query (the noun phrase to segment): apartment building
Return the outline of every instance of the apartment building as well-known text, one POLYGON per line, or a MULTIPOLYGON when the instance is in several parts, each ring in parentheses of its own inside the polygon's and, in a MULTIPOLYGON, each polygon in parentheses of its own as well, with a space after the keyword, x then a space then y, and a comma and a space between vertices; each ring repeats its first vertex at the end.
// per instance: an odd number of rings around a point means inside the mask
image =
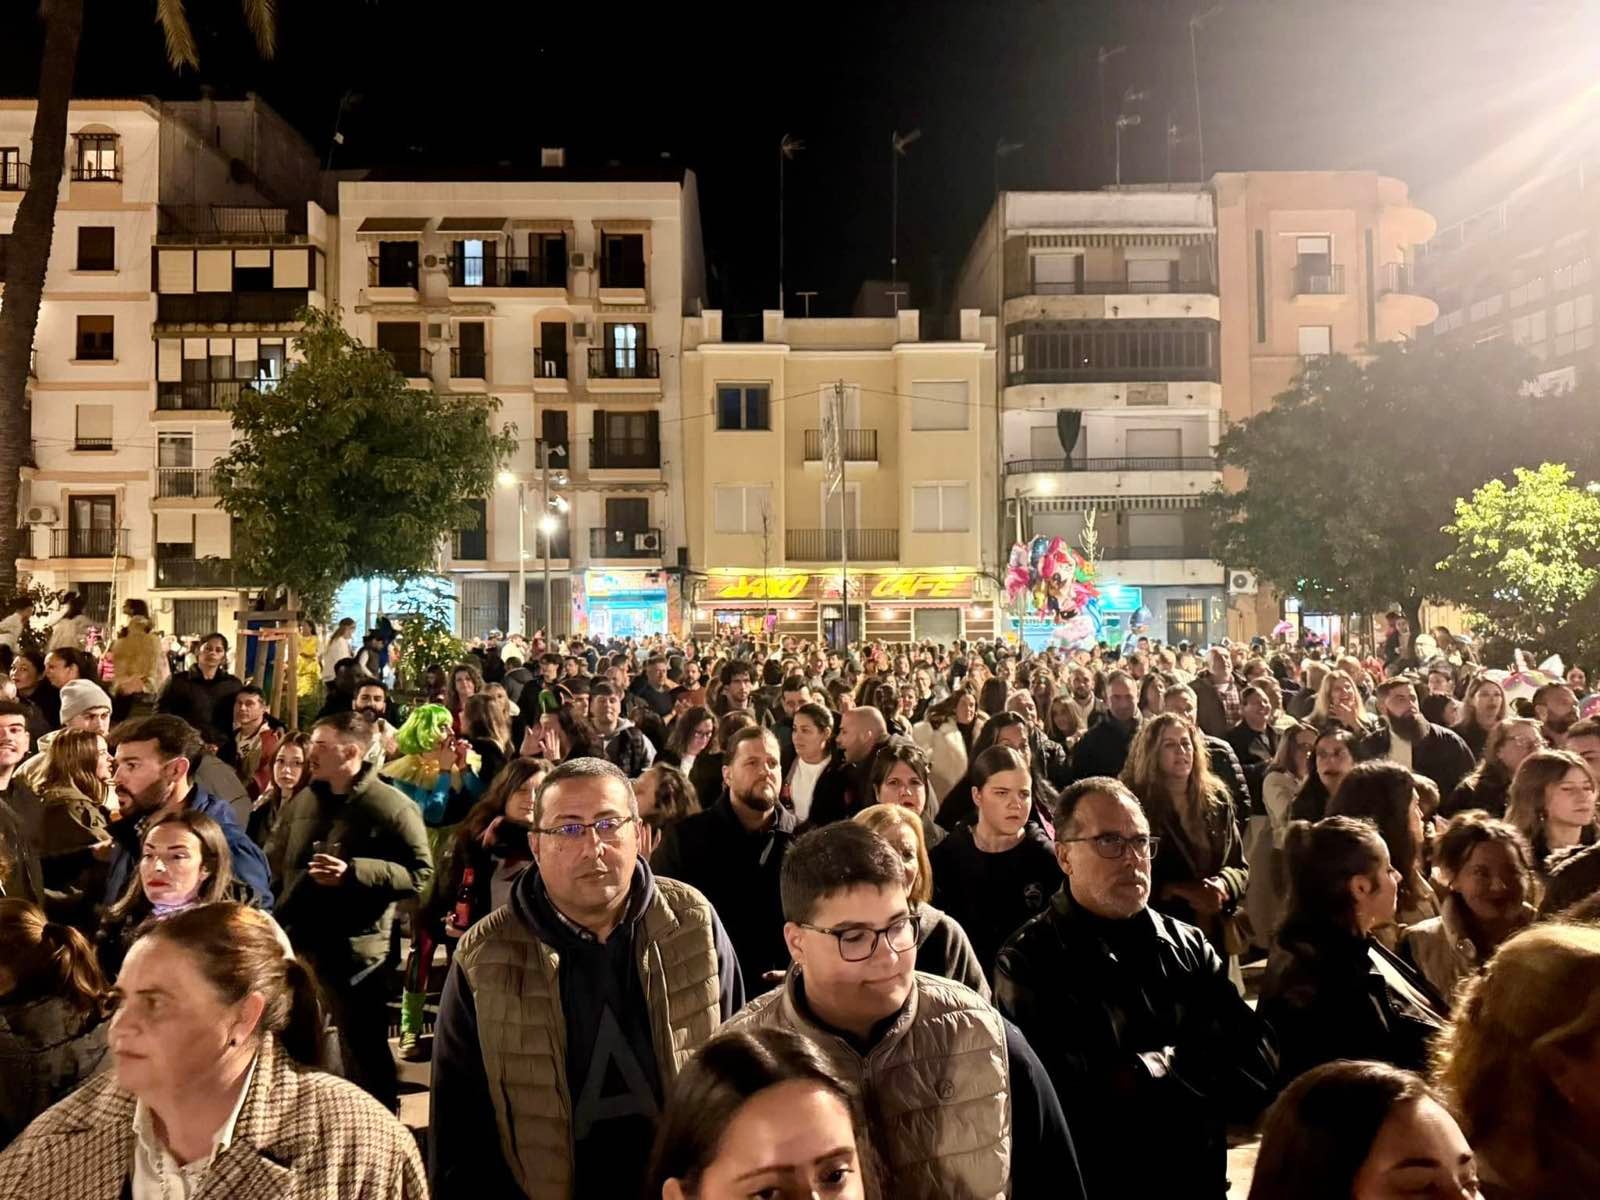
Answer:
POLYGON ((1081 549, 1090 518, 1098 547, 1107 636, 1130 630, 1144 609, 1150 631, 1168 640, 1202 642, 1222 635, 1225 590, 1223 567, 1210 559, 1205 532, 1204 495, 1220 482, 1213 453, 1223 422, 1215 225, 1212 194, 1199 188, 1123 189, 1074 193, 1003 193, 968 256, 958 287, 959 302, 1003 312, 1005 350, 999 370, 1002 402, 994 416, 1002 480, 993 555, 1002 562, 1012 541, 1054 535, 1081 549))
MULTIPOLYGON (((245 584, 232 567, 229 517, 218 508, 211 464, 231 443, 230 423, 221 404, 243 387, 270 387, 283 371, 294 312, 303 304, 324 302, 330 218, 315 200, 320 178, 316 158, 301 138, 258 99, 219 103, 208 97, 182 105, 113 100, 74 103, 69 110, 69 143, 30 376, 33 443, 23 475, 24 546, 20 569, 52 587, 85 593, 90 614, 108 624, 121 600, 132 595, 150 602, 159 627, 187 636, 232 626, 245 584)), ((29 179, 33 102, 0 100, 0 235, 9 230, 29 179)))
POLYGON ((1540 363, 1539 384, 1546 388, 1574 387, 1580 374, 1596 365, 1593 261, 1600 252, 1600 164, 1590 161, 1520 183, 1495 204, 1450 219, 1425 245, 1417 263, 1421 289, 1438 305, 1437 319, 1420 334, 1468 345, 1506 338, 1526 349, 1540 363))
POLYGON ((1205 186, 1111 188, 1091 193, 1002 193, 972 245, 959 282, 959 303, 1003 313, 1005 350, 1000 382, 997 550, 1036 534, 1057 535, 1081 547, 1085 517, 1093 512, 1108 623, 1113 632, 1143 607, 1152 633, 1170 641, 1254 637, 1287 615, 1327 632, 1330 614, 1301 613, 1297 598, 1276 596, 1247 571, 1211 561, 1204 497, 1212 488, 1243 483, 1217 471, 1214 446, 1227 425, 1263 411, 1289 386, 1308 357, 1337 351, 1358 356, 1377 342, 1411 336, 1438 314, 1413 280, 1418 247, 1434 234, 1433 218, 1411 203, 1404 183, 1369 172, 1249 172, 1218 174, 1205 186))
POLYGON ((515 427, 519 447, 500 488, 482 504, 474 526, 457 531, 443 566, 456 585, 462 635, 539 627, 628 637, 668 631, 670 613, 681 608, 680 560, 687 533, 679 502, 685 461, 680 413, 680 342, 683 317, 703 304, 704 271, 695 176, 683 169, 577 171, 567 167, 563 150, 549 149, 532 171, 378 172, 340 183, 339 293, 347 326, 364 341, 388 352, 416 386, 498 397, 502 422, 515 427), (543 589, 547 561, 551 579, 549 598, 543 589))
POLYGON ((993 636, 996 593, 991 560, 986 560, 984 526, 994 485, 994 322, 966 309, 949 330, 925 330, 915 309, 882 318, 788 318, 776 310, 762 313, 761 340, 733 340, 720 311, 710 310, 683 322, 683 398, 686 485, 679 494, 688 541, 690 630, 698 637, 731 627, 842 644, 846 637, 899 641, 993 636), (829 489, 823 429, 829 410, 839 413, 840 487, 829 489))

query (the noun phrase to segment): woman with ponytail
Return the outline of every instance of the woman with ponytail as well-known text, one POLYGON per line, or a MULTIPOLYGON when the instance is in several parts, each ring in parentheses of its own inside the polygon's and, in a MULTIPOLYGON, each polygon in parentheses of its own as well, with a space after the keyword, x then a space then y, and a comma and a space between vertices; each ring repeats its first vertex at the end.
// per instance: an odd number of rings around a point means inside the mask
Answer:
POLYGON ((48 921, 41 909, 23 899, 0 899, 0 1150, 17 1137, 32 1119, 100 1069, 106 1054, 108 992, 89 942, 71 926, 48 921))
POLYGON ((110 1023, 111 1068, 45 1112, 0 1158, 0 1196, 27 1195, 40 1199, 118 1195, 224 1197, 234 1200, 299 1200, 336 1196, 343 1200, 425 1200, 427 1186, 413 1137, 393 1116, 356 1086, 318 1070, 323 1022, 314 979, 303 961, 285 956, 277 927, 267 915, 235 902, 197 905, 150 926, 129 951, 117 991, 118 1008, 110 1023))

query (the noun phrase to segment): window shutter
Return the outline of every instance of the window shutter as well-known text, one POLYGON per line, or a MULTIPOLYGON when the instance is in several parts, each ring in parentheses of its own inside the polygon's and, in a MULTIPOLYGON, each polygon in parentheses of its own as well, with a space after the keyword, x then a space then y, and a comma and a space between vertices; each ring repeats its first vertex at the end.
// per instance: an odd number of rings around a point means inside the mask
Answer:
POLYGON ((229 250, 199 250, 196 257, 196 292, 231 292, 233 284, 233 252, 229 250))
POLYGON ((191 250, 179 250, 161 249, 156 252, 158 256, 157 287, 160 294, 192 294, 195 290, 195 252, 191 250))
POLYGON ((113 417, 114 409, 113 405, 81 404, 76 406, 76 432, 79 440, 110 440, 113 435, 113 417))
POLYGON ((274 250, 272 255, 273 281, 273 289, 301 289, 309 287, 309 257, 312 251, 302 248, 274 250))

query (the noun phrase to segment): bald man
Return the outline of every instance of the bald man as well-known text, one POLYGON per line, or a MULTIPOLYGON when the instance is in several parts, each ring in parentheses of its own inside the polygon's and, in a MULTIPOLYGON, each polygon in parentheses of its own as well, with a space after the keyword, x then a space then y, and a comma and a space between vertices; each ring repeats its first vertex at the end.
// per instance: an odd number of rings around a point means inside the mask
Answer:
POLYGON ((832 761, 818 779, 814 789, 809 825, 814 827, 849 818, 874 801, 870 778, 873 760, 879 747, 888 741, 888 728, 883 714, 874 706, 858 706, 842 714, 832 761))

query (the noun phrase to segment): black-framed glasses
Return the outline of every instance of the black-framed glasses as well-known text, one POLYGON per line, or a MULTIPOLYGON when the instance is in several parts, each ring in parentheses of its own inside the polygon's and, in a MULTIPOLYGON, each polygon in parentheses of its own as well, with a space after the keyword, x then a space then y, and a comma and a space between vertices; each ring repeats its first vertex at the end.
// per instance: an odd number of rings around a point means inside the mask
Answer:
POLYGON ((592 829, 602 842, 613 843, 619 842, 623 828, 639 819, 632 815, 622 817, 608 816, 589 823, 571 822, 549 827, 536 827, 535 832, 556 837, 568 842, 575 843, 585 838, 592 829))
POLYGON ((1100 857, 1110 860, 1120 859, 1131 849, 1137 858, 1152 859, 1158 851, 1160 836, 1146 835, 1135 835, 1128 838, 1112 832, 1088 837, 1059 839, 1064 843, 1086 842, 1092 845, 1095 851, 1100 857))
POLYGON ((908 915, 897 919, 881 929, 854 926, 840 929, 822 927, 801 922, 801 927, 811 931, 829 935, 836 939, 841 957, 845 962, 858 962, 868 960, 875 954, 880 938, 887 942, 890 949, 900 954, 907 953, 916 947, 920 939, 921 917, 916 915, 908 915))

